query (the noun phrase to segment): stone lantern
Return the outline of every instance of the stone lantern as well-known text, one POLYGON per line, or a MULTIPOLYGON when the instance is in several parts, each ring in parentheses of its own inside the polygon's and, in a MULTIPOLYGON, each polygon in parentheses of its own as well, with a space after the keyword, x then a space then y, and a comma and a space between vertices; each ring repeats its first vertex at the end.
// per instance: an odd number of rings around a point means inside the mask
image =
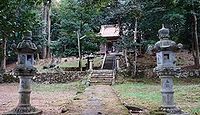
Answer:
POLYGON ((33 68, 34 60, 34 53, 36 52, 37 48, 35 44, 31 42, 32 38, 32 33, 31 31, 27 31, 23 33, 23 38, 22 42, 19 43, 16 48, 18 55, 18 64, 15 69, 15 74, 17 77, 18 75, 20 80, 19 89, 19 101, 17 107, 10 111, 3 114, 10 115, 20 114, 27 115, 37 115, 42 113, 42 111, 37 109, 30 104, 30 96, 31 90, 30 86, 31 82, 31 78, 33 77, 36 72, 36 68, 34 66, 33 68))
POLYGON ((162 100, 162 104, 160 108, 160 110, 171 114, 182 114, 183 112, 178 108, 176 106, 174 102, 174 98, 173 81, 173 77, 179 73, 180 72, 180 68, 176 67, 176 63, 175 52, 177 52, 181 47, 182 49, 182 44, 178 44, 178 46, 174 41, 170 40, 169 39, 169 29, 165 28, 163 24, 162 30, 161 28, 158 32, 160 41, 158 41, 155 45, 153 49, 154 52, 156 52, 157 63, 157 67, 154 68, 155 72, 159 75, 159 77, 161 80, 161 84, 162 90, 161 88, 162 100))
POLYGON ((92 53, 88 56, 89 64, 89 70, 93 70, 93 63, 94 55, 92 53))
POLYGON ((115 53, 116 59, 116 69, 118 70, 122 69, 120 67, 120 56, 123 56, 119 53, 117 53, 116 55, 115 53))

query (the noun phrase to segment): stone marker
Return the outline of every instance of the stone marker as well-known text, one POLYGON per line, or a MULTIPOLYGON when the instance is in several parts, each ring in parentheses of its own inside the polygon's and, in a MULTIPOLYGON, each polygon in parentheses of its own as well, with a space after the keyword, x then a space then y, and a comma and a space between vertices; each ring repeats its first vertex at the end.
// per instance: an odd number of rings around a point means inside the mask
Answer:
POLYGON ((120 58, 121 54, 120 53, 116 53, 118 54, 115 54, 116 58, 116 69, 118 70, 122 69, 120 67, 120 58))
POLYGON ((92 53, 88 56, 89 62, 89 69, 90 71, 93 70, 93 63, 94 55, 92 55, 92 53))
POLYGON ((154 52, 156 52, 157 63, 157 67, 155 68, 154 69, 159 76, 161 80, 161 84, 162 90, 161 88, 162 100, 162 104, 160 108, 159 109, 170 114, 176 114, 176 115, 180 114, 184 114, 180 109, 176 107, 174 100, 173 80, 172 78, 180 72, 180 68, 176 67, 176 63, 175 52, 182 48, 182 44, 175 45, 177 44, 173 41, 168 39, 169 37, 169 29, 165 28, 163 24, 162 30, 161 28, 158 32, 160 41, 158 41, 155 45, 153 49, 154 52))
POLYGON ((32 38, 32 33, 31 31, 27 31, 23 33, 23 38, 22 42, 19 43, 16 49, 18 54, 18 64, 15 69, 15 74, 17 77, 18 75, 20 79, 19 90, 19 101, 17 107, 8 112, 4 113, 4 115, 14 115, 18 114, 29 115, 37 115, 42 113, 42 111, 37 109, 30 104, 30 96, 31 90, 30 86, 31 82, 31 78, 33 77, 36 72, 36 68, 34 66, 33 68, 34 58, 34 53, 36 52, 37 48, 35 44, 31 42, 32 38))

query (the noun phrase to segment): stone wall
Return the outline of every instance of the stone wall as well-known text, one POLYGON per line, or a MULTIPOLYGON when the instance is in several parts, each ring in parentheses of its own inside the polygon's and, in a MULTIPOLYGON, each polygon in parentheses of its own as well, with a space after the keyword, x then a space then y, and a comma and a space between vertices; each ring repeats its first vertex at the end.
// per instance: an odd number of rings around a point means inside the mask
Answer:
MULTIPOLYGON (((181 70, 181 72, 178 77, 186 77, 184 78, 191 77, 199 77, 200 79, 200 69, 189 69, 185 70, 181 70)), ((139 74, 144 76, 145 77, 156 77, 157 76, 156 73, 153 72, 153 68, 151 69, 138 70, 140 71, 138 72, 139 74)))
POLYGON ((200 79, 200 69, 188 69, 186 70, 181 70, 180 78, 181 77, 199 77, 200 79))
POLYGON ((82 79, 86 74, 86 72, 84 71, 80 72, 82 71, 65 71, 67 72, 59 73, 40 73, 36 74, 33 78, 33 81, 39 83, 51 83, 49 84, 54 83, 66 83, 68 82, 82 79))
MULTIPOLYGON (((51 73, 38 73, 31 79, 35 82, 40 83, 65 83, 73 81, 82 79, 87 73, 84 71, 80 72, 82 71, 65 71, 67 72, 51 73)), ((19 82, 19 78, 16 76, 10 73, 5 73, 7 74, 3 74, 3 78, 2 82, 0 82, 1 83, 8 83, 19 82)))
POLYGON ((1 76, 3 76, 2 79, 3 77, 2 83, 8 83, 19 82, 19 78, 16 76, 12 74, 14 73, 6 73, 1 76))

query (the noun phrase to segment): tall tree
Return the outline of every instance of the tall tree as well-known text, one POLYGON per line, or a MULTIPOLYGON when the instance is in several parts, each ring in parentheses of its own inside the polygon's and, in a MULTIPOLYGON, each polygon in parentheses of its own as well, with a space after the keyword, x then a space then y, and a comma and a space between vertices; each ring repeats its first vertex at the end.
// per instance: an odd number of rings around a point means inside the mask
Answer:
POLYGON ((43 3, 43 9, 42 14, 43 12, 42 16, 43 14, 42 18, 43 17, 42 21, 43 19, 43 27, 42 31, 43 35, 43 38, 46 39, 44 43, 43 42, 42 53, 42 58, 49 58, 50 56, 50 51, 51 35, 50 31, 51 29, 51 17, 50 19, 51 11, 51 2, 53 1, 49 0, 44 0, 43 3))
POLYGON ((199 21, 198 16, 200 12, 199 7, 200 9, 200 1, 198 0, 190 0, 192 1, 184 0, 170 0, 166 1, 160 0, 153 0, 151 1, 145 1, 143 10, 144 12, 144 17, 142 21, 141 20, 140 28, 144 31, 146 39, 147 38, 156 40, 156 37, 158 40, 157 34, 157 30, 160 29, 160 25, 165 24, 170 30, 170 34, 172 39, 176 41, 182 42, 186 48, 188 48, 192 49, 194 60, 195 65, 198 66, 199 54, 199 52, 198 47, 199 49, 197 33, 199 33, 199 30, 195 27, 197 27, 197 22, 199 21), (196 22, 195 20, 196 17, 196 22))
POLYGON ((64 47, 64 52, 62 56, 77 55, 78 53, 77 36, 76 32, 80 30, 80 32, 79 36, 81 37, 85 35, 87 36, 84 39, 80 40, 81 46, 81 52, 85 53, 88 52, 92 52, 97 50, 97 43, 99 42, 94 36, 99 30, 98 26, 100 25, 97 18, 99 14, 98 8, 95 7, 99 6, 97 4, 93 4, 94 1, 81 0, 77 1, 71 0, 61 0, 59 4, 52 3, 52 25, 51 27, 52 37, 51 39, 55 41, 51 43, 52 49, 52 50, 55 55, 60 55, 62 50, 57 50, 59 49, 63 49, 64 47), (64 42, 64 44, 60 43, 64 42))
POLYGON ((0 39, 1 37, 3 42, 2 49, 3 49, 1 53, 2 53, 2 56, 1 69, 5 70, 6 68, 6 58, 10 55, 6 55, 11 53, 8 53, 13 51, 7 51, 7 45, 9 45, 7 41, 9 40, 9 44, 14 38, 17 41, 21 39, 21 33, 25 30, 32 30, 35 24, 39 23, 37 19, 37 14, 38 12, 34 9, 37 9, 37 6, 42 2, 39 0, 34 1, 30 0, 13 0, 11 1, 7 0, 3 0, 5 1, 0 1, 0 29, 1 27, 0 34, 0 39))

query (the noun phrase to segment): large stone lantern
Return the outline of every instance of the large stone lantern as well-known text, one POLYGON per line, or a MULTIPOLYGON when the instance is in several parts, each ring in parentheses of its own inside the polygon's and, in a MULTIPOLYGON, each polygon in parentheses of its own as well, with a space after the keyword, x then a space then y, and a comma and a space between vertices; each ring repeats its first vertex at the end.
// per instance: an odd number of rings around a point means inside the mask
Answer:
POLYGON ((162 30, 161 28, 158 32, 160 41, 158 41, 155 45, 153 49, 154 52, 156 52, 157 63, 157 67, 154 68, 155 71, 159 76, 161 80, 161 84, 162 90, 161 88, 162 100, 162 104, 160 108, 160 110, 171 114, 182 114, 182 111, 178 108, 176 106, 174 100, 173 80, 173 77, 179 73, 180 69, 181 68, 176 67, 176 61, 175 52, 177 52, 181 47, 182 49, 182 44, 178 44, 178 46, 174 41, 170 40, 169 39, 169 29, 165 28, 163 24, 162 30))
POLYGON ((31 31, 27 31, 23 33, 23 41, 18 44, 16 49, 18 54, 18 64, 15 69, 15 74, 17 77, 18 75, 20 79, 19 90, 19 101, 17 107, 10 111, 3 114, 12 115, 20 114, 27 115, 33 115, 40 114, 43 112, 30 105, 30 96, 31 90, 30 86, 31 82, 31 78, 33 77, 36 72, 36 68, 34 66, 33 68, 34 60, 34 53, 36 52, 37 48, 35 44, 31 42, 32 38, 32 33, 31 31))

